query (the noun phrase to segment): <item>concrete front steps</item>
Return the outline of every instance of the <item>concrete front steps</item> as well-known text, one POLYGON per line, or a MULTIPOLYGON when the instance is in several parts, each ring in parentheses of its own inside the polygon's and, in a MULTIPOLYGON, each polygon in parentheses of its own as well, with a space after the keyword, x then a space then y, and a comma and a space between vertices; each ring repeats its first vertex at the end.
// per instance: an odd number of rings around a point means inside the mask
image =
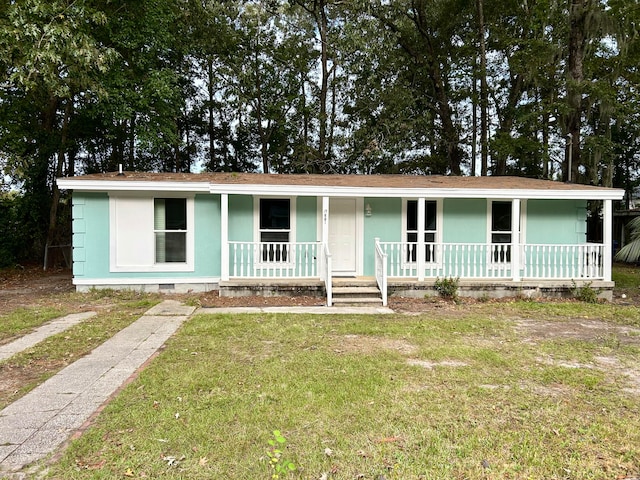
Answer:
POLYGON ((383 306, 382 296, 375 279, 365 278, 346 278, 334 277, 332 280, 332 295, 333 305, 338 306, 383 306))

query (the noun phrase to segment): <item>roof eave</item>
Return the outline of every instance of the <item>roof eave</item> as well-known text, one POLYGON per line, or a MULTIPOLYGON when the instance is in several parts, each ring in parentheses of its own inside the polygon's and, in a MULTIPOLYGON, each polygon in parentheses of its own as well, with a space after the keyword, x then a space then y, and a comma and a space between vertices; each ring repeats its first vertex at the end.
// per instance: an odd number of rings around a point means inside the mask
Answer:
POLYGON ((110 191, 147 192, 159 191, 164 192, 194 192, 209 193, 210 182, 187 182, 165 181, 116 181, 94 180, 80 180, 69 178, 58 178, 57 182, 59 189, 68 189, 77 191, 110 192, 110 191))
POLYGON ((452 188, 387 188, 365 187, 336 187, 314 186, 268 185, 211 184, 209 192, 215 194, 238 194, 268 196, 278 195, 283 196, 356 197, 404 198, 408 197, 449 198, 485 198, 508 199, 565 199, 588 200, 621 200, 625 192, 619 189, 610 189, 594 190, 590 189, 580 190, 500 189, 452 188))
POLYGON ((587 200, 621 200, 625 192, 620 189, 542 189, 476 188, 420 188, 319 186, 315 185, 249 184, 215 184, 208 182, 150 181, 138 180, 82 180, 74 178, 58 178, 57 183, 59 188, 78 191, 97 192, 181 192, 272 196, 363 197, 396 198, 481 198, 504 199, 564 199, 587 200))

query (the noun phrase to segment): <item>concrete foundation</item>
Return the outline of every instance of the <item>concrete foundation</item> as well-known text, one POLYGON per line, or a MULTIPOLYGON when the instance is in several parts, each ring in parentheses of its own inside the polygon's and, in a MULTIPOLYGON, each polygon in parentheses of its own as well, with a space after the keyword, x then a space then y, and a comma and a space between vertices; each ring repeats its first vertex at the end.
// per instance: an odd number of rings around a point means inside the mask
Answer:
MULTIPOLYGON (((133 290, 143 292, 178 293, 202 293, 218 289, 220 297, 277 296, 308 296, 327 297, 324 285, 321 281, 314 279, 247 279, 210 283, 158 284, 80 285, 76 287, 78 292, 86 292, 95 289, 133 290)), ((517 282, 481 279, 479 280, 459 280, 458 293, 459 297, 478 298, 505 298, 509 297, 532 298, 572 298, 576 296, 576 288, 593 288, 601 300, 612 301, 614 282, 594 281, 573 281, 569 280, 537 281, 525 280, 517 282)), ((435 279, 429 279, 422 282, 412 279, 389 279, 388 288, 388 296, 420 298, 439 295, 434 287, 435 279)))

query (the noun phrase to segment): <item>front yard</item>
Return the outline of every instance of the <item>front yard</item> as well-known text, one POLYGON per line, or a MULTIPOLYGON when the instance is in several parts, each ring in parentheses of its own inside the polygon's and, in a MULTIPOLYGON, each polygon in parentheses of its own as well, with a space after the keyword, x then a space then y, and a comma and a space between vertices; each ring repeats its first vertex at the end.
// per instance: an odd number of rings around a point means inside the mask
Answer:
POLYGON ((234 479, 287 478, 322 479, 532 479, 628 479, 640 475, 640 316, 637 308, 561 303, 517 302, 491 305, 450 305, 415 316, 199 315, 190 320, 149 368, 103 411, 92 428, 76 441, 50 470, 52 478, 225 478, 234 479), (279 461, 269 463, 274 429, 286 438, 279 461), (277 466, 292 462, 297 469, 274 476, 277 466))
MULTIPOLYGON (((640 479, 640 309, 638 305, 638 268, 616 268, 618 287, 614 304, 590 304, 573 301, 446 302, 439 300, 394 301, 393 307, 410 313, 383 316, 297 315, 198 315, 189 320, 141 375, 107 406, 84 434, 52 461, 45 474, 55 479, 170 478, 209 479, 334 479, 640 479)), ((9 279, 1 285, 0 344, 59 314, 95 309, 99 315, 0 365, 0 405, 15 399, 137 318, 161 297, 115 292, 71 293, 63 280, 41 279, 23 284, 9 279), (56 287, 46 294, 44 285, 56 287)), ((181 298, 193 304, 215 304, 215 296, 181 298)))

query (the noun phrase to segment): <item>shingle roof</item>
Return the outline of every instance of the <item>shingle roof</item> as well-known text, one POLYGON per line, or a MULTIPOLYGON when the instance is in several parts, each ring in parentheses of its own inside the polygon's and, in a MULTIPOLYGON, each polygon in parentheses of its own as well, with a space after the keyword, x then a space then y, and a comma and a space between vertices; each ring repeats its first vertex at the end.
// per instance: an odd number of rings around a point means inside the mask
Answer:
POLYGON ((351 175, 289 174, 229 173, 203 173, 199 174, 175 173, 124 172, 123 176, 114 173, 95 174, 66 178, 74 183, 87 181, 124 182, 198 182, 218 185, 303 186, 327 187, 423 189, 543 190, 566 191, 610 191, 611 189, 602 187, 520 177, 504 176, 471 177, 467 176, 417 175, 351 175))

